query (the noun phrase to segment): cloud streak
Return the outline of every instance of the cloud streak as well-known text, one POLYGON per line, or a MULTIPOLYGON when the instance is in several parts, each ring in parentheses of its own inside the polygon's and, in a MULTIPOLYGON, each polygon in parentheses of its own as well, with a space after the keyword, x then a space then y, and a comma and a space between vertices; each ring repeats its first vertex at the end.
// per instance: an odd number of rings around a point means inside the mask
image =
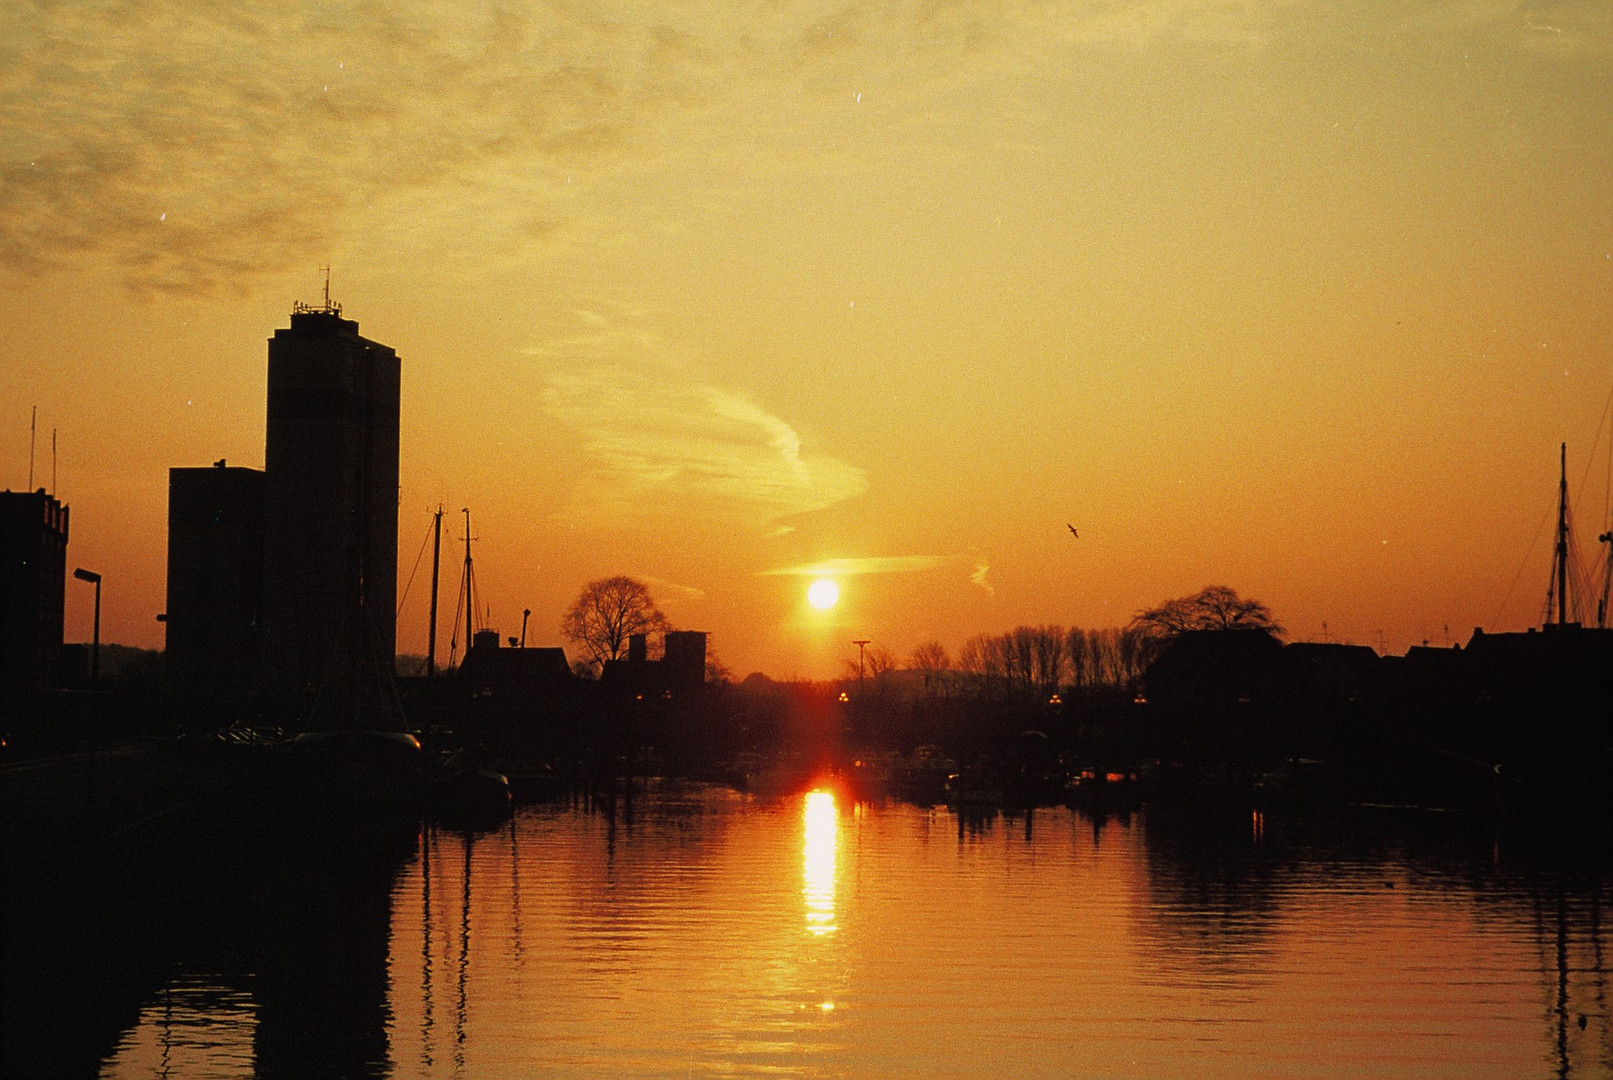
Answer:
POLYGON ((758 572, 760 576, 792 576, 813 577, 830 576, 839 577, 884 574, 896 574, 920 572, 936 568, 949 561, 947 557, 926 555, 836 558, 758 572))
POLYGON ((689 378, 671 366, 576 358, 544 373, 543 407, 555 418, 577 431, 586 459, 583 476, 562 516, 576 523, 623 523, 667 513, 679 513, 762 530, 783 518, 815 511, 862 494, 868 486, 864 471, 837 458, 809 450, 794 427, 745 394, 689 378))

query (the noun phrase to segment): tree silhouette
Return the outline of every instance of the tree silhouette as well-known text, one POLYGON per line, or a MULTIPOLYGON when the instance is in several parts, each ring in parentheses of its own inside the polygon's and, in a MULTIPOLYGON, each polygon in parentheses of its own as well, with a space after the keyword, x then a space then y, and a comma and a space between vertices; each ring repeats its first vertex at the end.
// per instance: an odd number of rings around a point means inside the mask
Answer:
POLYGON ((932 639, 915 647, 908 662, 910 669, 917 673, 921 685, 927 694, 933 696, 950 696, 953 679, 953 664, 946 648, 938 641, 932 639))
POLYGON ((1156 639, 1170 639, 1189 631, 1198 630, 1261 629, 1280 636, 1283 629, 1263 602, 1241 598, 1233 589, 1223 586, 1208 586, 1193 595, 1169 600, 1157 607, 1138 612, 1130 626, 1156 639))
POLYGON ((671 630, 671 625, 654 604, 646 585, 630 577, 616 576, 589 582, 563 618, 562 630, 568 640, 583 646, 591 653, 593 663, 601 666, 609 660, 621 659, 632 635, 671 630))

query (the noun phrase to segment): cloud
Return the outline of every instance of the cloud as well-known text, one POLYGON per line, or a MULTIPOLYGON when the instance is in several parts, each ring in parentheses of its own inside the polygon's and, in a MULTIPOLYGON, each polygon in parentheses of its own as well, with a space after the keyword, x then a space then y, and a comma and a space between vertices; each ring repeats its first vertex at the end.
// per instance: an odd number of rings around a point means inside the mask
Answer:
POLYGON ((641 353, 660 351, 655 338, 614 331, 532 350, 550 359, 544 377, 543 405, 551 415, 576 431, 585 456, 583 476, 561 516, 574 522, 621 523, 672 513, 763 529, 783 518, 815 511, 862 494, 868 486, 864 470, 831 456, 811 452, 793 426, 744 393, 690 378, 678 364, 638 360, 641 353))
POLYGON ((978 561, 970 579, 972 583, 980 587, 989 595, 995 595, 994 587, 986 580, 990 568, 988 563, 984 561, 978 561))
POLYGON ((412 210, 400 234, 436 223, 449 203, 459 236, 483 250, 550 237, 568 210, 558 173, 585 172, 643 152, 632 144, 645 123, 695 98, 709 60, 686 34, 662 24, 604 17, 587 5, 482 15, 432 3, 389 5, 357 0, 318 5, 273 0, 248 8, 218 0, 167 4, 106 0, 99 3, 11 5, 0 25, 0 207, 0 261, 25 271, 100 255, 120 268, 137 292, 206 288, 319 258, 412 210))
MULTIPOLYGON (((617 242, 654 210, 638 201, 612 205, 613 180, 670 160, 722 161, 726 185, 744 187, 773 170, 834 158, 855 169, 868 144, 844 136, 843 105, 853 89, 900 85, 910 103, 899 134, 934 142, 981 118, 945 112, 943 89, 973 78, 992 92, 963 100, 1008 101, 1030 73, 1068 68, 1087 50, 1181 44, 1251 49, 1334 25, 1299 2, 908 0, 876 5, 814 0, 742 10, 724 0, 647 7, 632 0, 476 8, 430 0, 235 3, 231 0, 36 0, 5 5, 0 35, 0 264, 21 272, 86 262, 111 265, 138 293, 249 289, 257 276, 339 257, 380 263, 411 253, 478 264, 581 244, 617 242)), ((1434 48, 1442 37, 1479 33, 1530 51, 1607 54, 1612 36, 1606 5, 1584 0, 1536 1, 1526 5, 1445 3, 1414 23, 1416 48, 1434 48)), ((1375 32, 1391 37, 1408 17, 1387 7, 1375 32)))
POLYGON ((994 0, 868 6, 825 0, 739 13, 724 0, 647 11, 631 0, 479 10, 432 2, 264 0, 249 7, 223 0, 93 0, 53 3, 7 4, 0 33, 0 264, 25 272, 86 261, 111 264, 138 294, 249 287, 256 276, 339 256, 380 261, 408 251, 476 262, 604 239, 631 228, 599 193, 612 178, 662 159, 722 156, 742 171, 767 170, 768 134, 788 125, 787 156, 838 151, 809 137, 812 109, 874 71, 903 82, 956 80, 961 61, 1002 52, 1024 13, 994 0))
POLYGON ((840 577, 879 574, 913 573, 935 568, 948 562, 948 557, 925 555, 837 558, 759 572, 760 576, 772 575, 813 577, 826 576, 840 577))
POLYGON ((670 606, 685 601, 697 601, 705 598, 706 591, 697 586, 684 584, 641 572, 631 575, 642 581, 658 594, 663 602, 670 606))

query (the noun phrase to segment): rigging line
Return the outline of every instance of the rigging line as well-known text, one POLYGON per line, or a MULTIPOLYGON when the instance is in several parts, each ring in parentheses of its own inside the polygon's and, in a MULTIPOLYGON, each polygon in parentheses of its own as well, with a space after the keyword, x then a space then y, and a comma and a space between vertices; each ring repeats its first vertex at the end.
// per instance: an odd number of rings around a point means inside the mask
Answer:
POLYGON ((1556 508, 1554 499, 1553 504, 1542 517, 1537 529, 1513 579, 1497 609, 1493 624, 1499 625, 1505 608, 1523 573, 1528 567, 1532 559, 1535 548, 1546 525, 1555 516, 1556 508))
POLYGON ((1603 432, 1610 412, 1613 412, 1613 386, 1610 386, 1609 394, 1599 417, 1598 426, 1591 445, 1586 457, 1586 465, 1580 482, 1575 494, 1576 505, 1583 498, 1584 490, 1592 468, 1597 456, 1596 451, 1600 445, 1603 432))
MULTIPOLYGON (((456 651, 458 639, 457 633, 464 610, 466 581, 462 580, 456 604, 456 609, 454 623, 454 630, 451 636, 450 645, 449 664, 452 666, 456 651)), ((467 642, 467 652, 469 648, 469 642, 467 642)))
POLYGON ((396 616, 401 616, 404 606, 423 557, 424 549, 432 534, 429 527, 410 574, 410 575, 402 594, 398 601, 396 616))

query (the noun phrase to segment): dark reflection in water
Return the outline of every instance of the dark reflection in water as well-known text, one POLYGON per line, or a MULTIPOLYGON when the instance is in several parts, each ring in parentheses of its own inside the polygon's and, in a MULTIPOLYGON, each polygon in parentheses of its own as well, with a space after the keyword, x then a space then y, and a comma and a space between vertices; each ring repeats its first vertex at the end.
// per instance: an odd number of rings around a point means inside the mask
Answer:
POLYGON ((383 838, 381 850, 297 839, 280 841, 265 862, 256 865, 249 908, 255 924, 257 1025, 254 1040, 256 1072, 260 1077, 384 1076, 389 1074, 387 1038, 391 896, 395 874, 407 852, 387 848, 383 838))
POLYGON ((1613 1077, 1600 869, 1582 859, 1545 858, 1450 822, 1367 814, 1309 823, 1200 809, 1092 817, 1055 807, 1011 815, 838 803, 828 795, 760 802, 720 790, 670 785, 600 804, 532 807, 489 834, 407 828, 394 835, 224 833, 185 829, 97 861, 6 874, 6 1076, 204 1077, 793 1076, 988 1076, 1613 1077))
POLYGON ((198 819, 147 832, 93 857, 75 854, 6 865, 4 1075, 26 1077, 119 1075, 305 1077, 386 1075, 391 893, 397 872, 414 851, 414 825, 404 821, 386 829, 285 831, 245 830, 198 819))
POLYGON ((1261 996, 1280 986, 1283 1008, 1307 1019, 1306 1046, 1294 1058, 1304 1073, 1338 1061, 1422 1071, 1445 1054, 1452 1071, 1461 1071, 1464 1053, 1481 1054, 1486 1022, 1500 1013, 1491 988, 1517 976, 1520 964, 1536 984, 1537 1017, 1548 1031, 1553 1075, 1613 1077, 1602 916, 1603 869, 1599 852, 1572 853, 1537 836, 1499 839, 1459 818, 1363 810, 1320 821, 1269 819, 1258 811, 1211 813, 1151 809, 1145 832, 1148 902, 1132 929, 1156 978, 1166 983, 1220 989, 1227 1014, 1268 1021, 1261 996), (1404 1034, 1437 1023, 1448 1044, 1442 1048, 1429 1030, 1392 1053, 1373 1054, 1370 1038, 1386 1031, 1404 1034), (1443 1000, 1445 975, 1479 991, 1459 1011, 1443 1000), (1295 949, 1296 927, 1318 947, 1295 949), (1336 947, 1353 939, 1360 947, 1345 952, 1336 947))

